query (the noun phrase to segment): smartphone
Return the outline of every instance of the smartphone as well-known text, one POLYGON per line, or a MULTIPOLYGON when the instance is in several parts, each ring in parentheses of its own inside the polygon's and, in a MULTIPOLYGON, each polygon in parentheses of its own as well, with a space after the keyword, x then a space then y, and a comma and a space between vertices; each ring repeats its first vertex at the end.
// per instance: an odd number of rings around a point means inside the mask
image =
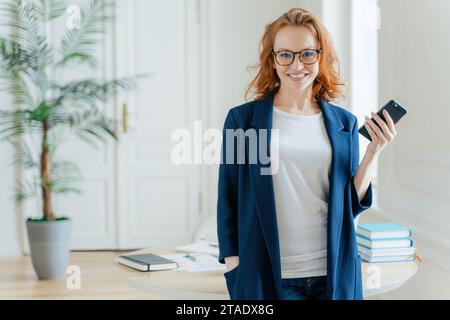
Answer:
MULTIPOLYGON (((396 101, 392 99, 381 108, 377 113, 380 118, 387 123, 387 122, 383 114, 383 110, 386 110, 388 112, 394 123, 394 124, 398 122, 407 112, 407 110, 397 102, 396 101)), ((364 125, 363 125, 359 128, 358 132, 365 137, 370 141, 372 141, 372 140, 369 133, 364 125)), ((377 126, 381 129, 381 128, 373 117, 371 118, 377 126)))

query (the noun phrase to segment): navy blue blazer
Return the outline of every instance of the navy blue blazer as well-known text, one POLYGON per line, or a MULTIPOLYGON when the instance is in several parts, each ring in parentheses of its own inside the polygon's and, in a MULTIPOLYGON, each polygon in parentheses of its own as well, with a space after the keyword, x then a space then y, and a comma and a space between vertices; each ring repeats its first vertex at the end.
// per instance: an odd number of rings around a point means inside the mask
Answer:
MULTIPOLYGON (((226 154, 226 129, 268 129, 269 138, 265 139, 257 133, 258 146, 263 139, 267 145, 267 152, 270 157, 270 131, 272 127, 273 95, 265 99, 252 101, 233 108, 229 111, 224 124, 221 163, 219 169, 217 212, 217 229, 219 245, 219 263, 225 263, 224 258, 230 256, 239 256, 239 265, 224 274, 228 291, 231 299, 279 299, 281 291, 281 275, 279 237, 278 233, 272 176, 260 174, 261 168, 270 167, 270 162, 266 164, 258 159, 257 163, 248 163, 248 138, 245 143, 245 163, 225 164, 226 154)), ((360 203, 353 181, 359 165, 358 119, 350 112, 321 99, 319 104, 323 114, 326 129, 332 149, 332 159, 329 184, 327 239, 327 289, 326 298, 330 300, 354 299, 363 300, 361 261, 358 253, 355 235, 354 218, 372 205, 372 182, 360 203)))

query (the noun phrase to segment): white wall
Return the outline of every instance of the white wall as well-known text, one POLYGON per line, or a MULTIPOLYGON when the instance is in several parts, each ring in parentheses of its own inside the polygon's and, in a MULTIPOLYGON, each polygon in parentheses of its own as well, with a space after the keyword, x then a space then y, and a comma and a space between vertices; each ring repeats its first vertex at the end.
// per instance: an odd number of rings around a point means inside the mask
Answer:
MULTIPOLYGON (((331 34, 341 65, 340 72, 347 86, 346 99, 336 104, 351 111, 357 118, 359 128, 363 123, 365 114, 370 116, 370 111, 378 111, 378 74, 377 70, 378 62, 378 54, 377 50, 378 40, 376 17, 374 22, 373 12, 377 7, 377 0, 322 0, 323 22, 331 34)), ((359 134, 360 162, 364 156, 369 141, 359 134)), ((375 207, 377 200, 377 181, 375 168, 375 176, 372 181, 373 189, 373 201, 375 207)), ((359 224, 359 216, 355 221, 355 227, 359 224)))
MULTIPOLYGON (((359 128, 363 125, 365 115, 370 116, 371 111, 376 112, 380 107, 378 97, 378 48, 379 8, 377 0, 353 0, 350 7, 351 15, 351 26, 350 59, 351 63, 350 76, 350 104, 352 113, 356 115, 359 128)), ((372 180, 373 192, 373 204, 372 208, 376 208, 378 200, 378 168, 376 167, 374 171, 374 176, 372 180)), ((364 157, 365 150, 370 141, 359 134, 360 160, 364 157)), ((359 222, 360 216, 355 220, 355 228, 359 222)))
POLYGON ((450 21, 447 16, 450 11, 450 2, 446 0, 427 1, 423 0, 379 0, 381 11, 379 82, 380 90, 379 100, 383 102, 393 98, 404 104, 409 112, 399 128, 396 140, 384 150, 379 163, 379 211, 374 211, 375 217, 363 217, 368 219, 375 218, 394 221, 413 228, 413 236, 419 254, 425 260, 418 264, 419 271, 407 284, 381 297, 387 299, 450 299, 450 225, 450 149, 448 148, 450 136, 447 120, 450 116, 450 98, 448 74, 450 73, 450 62, 447 58, 450 54, 450 21))

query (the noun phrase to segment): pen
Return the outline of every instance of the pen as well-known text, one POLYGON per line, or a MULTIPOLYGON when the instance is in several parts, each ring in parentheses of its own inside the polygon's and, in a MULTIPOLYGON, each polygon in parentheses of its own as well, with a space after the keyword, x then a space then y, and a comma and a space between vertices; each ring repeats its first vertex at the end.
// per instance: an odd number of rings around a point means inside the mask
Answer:
POLYGON ((219 247, 218 244, 210 242, 204 238, 199 239, 202 241, 204 241, 208 242, 208 245, 212 247, 219 247))
POLYGON ((184 256, 192 260, 193 261, 197 261, 196 258, 189 254, 187 254, 184 256))

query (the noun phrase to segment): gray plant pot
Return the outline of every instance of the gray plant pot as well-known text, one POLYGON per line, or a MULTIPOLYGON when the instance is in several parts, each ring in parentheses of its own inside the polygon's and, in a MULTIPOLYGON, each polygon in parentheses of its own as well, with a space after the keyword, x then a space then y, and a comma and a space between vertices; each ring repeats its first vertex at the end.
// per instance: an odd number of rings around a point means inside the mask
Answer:
POLYGON ((72 223, 69 218, 64 220, 46 221, 33 221, 27 220, 26 224, 33 267, 39 279, 53 279, 62 277, 64 275, 69 262, 70 250, 71 227, 72 223))

